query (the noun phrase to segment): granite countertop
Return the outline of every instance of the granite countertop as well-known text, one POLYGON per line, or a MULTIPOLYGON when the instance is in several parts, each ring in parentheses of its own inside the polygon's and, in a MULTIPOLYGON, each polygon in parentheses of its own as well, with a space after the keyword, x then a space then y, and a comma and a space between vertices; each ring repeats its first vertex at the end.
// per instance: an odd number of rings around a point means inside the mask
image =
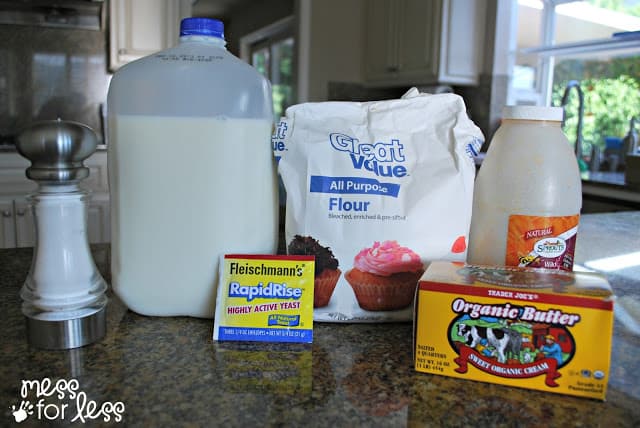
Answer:
MULTIPOLYGON (((28 347, 18 293, 29 269, 32 249, 0 249, 0 309, 3 340, 0 361, 0 401, 5 408, 0 416, 0 426, 8 426, 13 422, 12 407, 20 408, 22 380, 77 380, 81 391, 101 409, 107 404, 123 403, 123 422, 96 420, 94 424, 137 426, 408 426, 640 426, 640 301, 640 211, 583 215, 575 257, 578 265, 604 270, 618 297, 607 402, 418 373, 412 369, 412 324, 338 324, 316 323, 313 344, 212 343, 212 320, 185 318, 156 318, 141 316, 127 310, 113 294, 108 307, 107 336, 99 343, 69 351, 42 351, 28 347), (636 252, 632 257, 608 258, 636 252)), ((77 412, 75 399, 61 419, 62 402, 53 394, 40 409, 42 419, 47 415, 64 426, 77 412)), ((95 261, 108 282, 109 246, 93 246, 95 261)), ((43 426, 36 409, 20 426, 43 426)))

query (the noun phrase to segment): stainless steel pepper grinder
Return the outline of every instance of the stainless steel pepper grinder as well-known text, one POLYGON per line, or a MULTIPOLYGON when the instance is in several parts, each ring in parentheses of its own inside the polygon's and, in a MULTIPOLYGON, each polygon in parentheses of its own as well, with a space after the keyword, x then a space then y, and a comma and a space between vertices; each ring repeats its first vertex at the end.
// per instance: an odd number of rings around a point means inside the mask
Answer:
POLYGON ((26 318, 28 342, 33 346, 49 349, 70 349, 86 345, 99 340, 105 335, 107 298, 105 294, 107 285, 96 267, 90 251, 87 233, 88 203, 89 193, 78 186, 79 182, 89 176, 89 170, 82 162, 96 150, 97 137, 90 128, 81 123, 59 120, 37 122, 20 134, 17 143, 18 153, 31 161, 31 165, 26 171, 26 176, 38 183, 38 190, 29 197, 36 225, 36 244, 30 271, 21 290, 22 311, 26 318))

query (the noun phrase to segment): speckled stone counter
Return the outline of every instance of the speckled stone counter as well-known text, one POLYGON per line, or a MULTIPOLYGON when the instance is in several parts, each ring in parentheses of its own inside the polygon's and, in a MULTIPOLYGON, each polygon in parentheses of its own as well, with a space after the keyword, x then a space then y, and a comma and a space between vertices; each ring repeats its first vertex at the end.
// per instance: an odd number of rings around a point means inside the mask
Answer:
MULTIPOLYGON (((637 322, 640 312, 640 212, 621 213, 583 215, 575 258, 580 265, 608 270, 607 275, 619 299, 616 316, 609 388, 606 402, 417 373, 412 369, 412 327, 410 323, 374 325, 354 324, 316 324, 313 345, 212 343, 212 321, 187 318, 149 318, 131 312, 113 295, 108 308, 108 333, 102 342, 72 351, 42 351, 28 347, 18 293, 29 269, 32 249, 0 250, 0 323, 2 330, 2 352, 0 356, 0 427, 13 424, 12 406, 20 410, 22 380, 77 380, 81 391, 100 408, 105 403, 123 403, 122 422, 85 419, 94 425, 167 427, 182 426, 300 426, 342 427, 349 426, 567 426, 640 427, 640 333, 637 322), (614 259, 607 265, 605 258, 636 252, 636 260, 614 259)), ((68 393, 61 401, 54 393, 43 404, 39 421, 37 406, 20 426, 44 426, 46 421, 81 426, 81 421, 70 422, 77 412, 78 399, 70 400, 68 393), (64 418, 53 418, 64 402, 70 402, 64 418)), ((93 256, 108 282, 109 246, 95 246, 93 256)))

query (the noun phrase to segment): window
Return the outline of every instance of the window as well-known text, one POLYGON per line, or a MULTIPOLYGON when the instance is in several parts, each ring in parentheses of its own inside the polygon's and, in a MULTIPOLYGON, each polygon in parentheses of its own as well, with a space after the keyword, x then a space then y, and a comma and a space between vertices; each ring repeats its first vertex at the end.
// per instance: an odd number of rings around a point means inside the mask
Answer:
POLYGON ((271 82, 273 100, 274 118, 276 122, 283 116, 286 108, 294 103, 295 82, 294 77, 294 44, 292 18, 286 18, 247 36, 241 38, 241 57, 252 65, 271 82))
POLYGON ((565 104, 566 118, 564 130, 571 142, 583 141, 576 151, 588 159, 593 151, 612 151, 628 131, 630 120, 633 116, 640 116, 640 0, 518 0, 517 48, 509 95, 509 104, 551 105, 558 106, 565 104), (579 117, 579 91, 584 97, 581 137, 577 132, 579 117), (580 88, 566 89, 573 80, 580 88))

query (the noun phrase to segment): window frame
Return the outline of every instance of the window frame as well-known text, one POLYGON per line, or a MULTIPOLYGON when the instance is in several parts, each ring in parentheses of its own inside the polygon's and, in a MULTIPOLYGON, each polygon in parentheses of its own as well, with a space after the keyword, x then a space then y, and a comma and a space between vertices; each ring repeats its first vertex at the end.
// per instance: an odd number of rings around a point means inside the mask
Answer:
POLYGON ((240 39, 240 59, 252 65, 252 57, 253 53, 264 49, 268 50, 268 60, 266 65, 268 78, 272 80, 273 68, 275 64, 272 53, 272 49, 274 45, 290 39, 293 43, 292 85, 293 99, 295 101, 298 90, 298 69, 297 48, 298 42, 295 31, 295 20, 294 16, 288 16, 273 23, 248 34, 244 36, 240 39))
MULTIPOLYGON (((514 88, 511 81, 508 90, 508 104, 550 105, 552 96, 553 84, 553 73, 556 56, 574 54, 586 54, 594 52, 634 51, 640 53, 640 34, 633 37, 623 37, 604 39, 587 40, 575 43, 555 44, 555 37, 556 21, 557 17, 555 9, 558 5, 574 2, 580 0, 542 0, 543 4, 541 26, 541 38, 540 45, 530 48, 517 49, 517 53, 538 55, 538 66, 536 70, 535 88, 531 89, 514 88)), ((510 30, 511 37, 517 39, 518 25, 518 0, 512 0, 515 6, 510 10, 513 15, 512 22, 516 23, 510 30)), ((515 65, 515 53, 511 67, 515 65)), ((514 71, 512 67, 510 75, 512 76, 514 71)))

